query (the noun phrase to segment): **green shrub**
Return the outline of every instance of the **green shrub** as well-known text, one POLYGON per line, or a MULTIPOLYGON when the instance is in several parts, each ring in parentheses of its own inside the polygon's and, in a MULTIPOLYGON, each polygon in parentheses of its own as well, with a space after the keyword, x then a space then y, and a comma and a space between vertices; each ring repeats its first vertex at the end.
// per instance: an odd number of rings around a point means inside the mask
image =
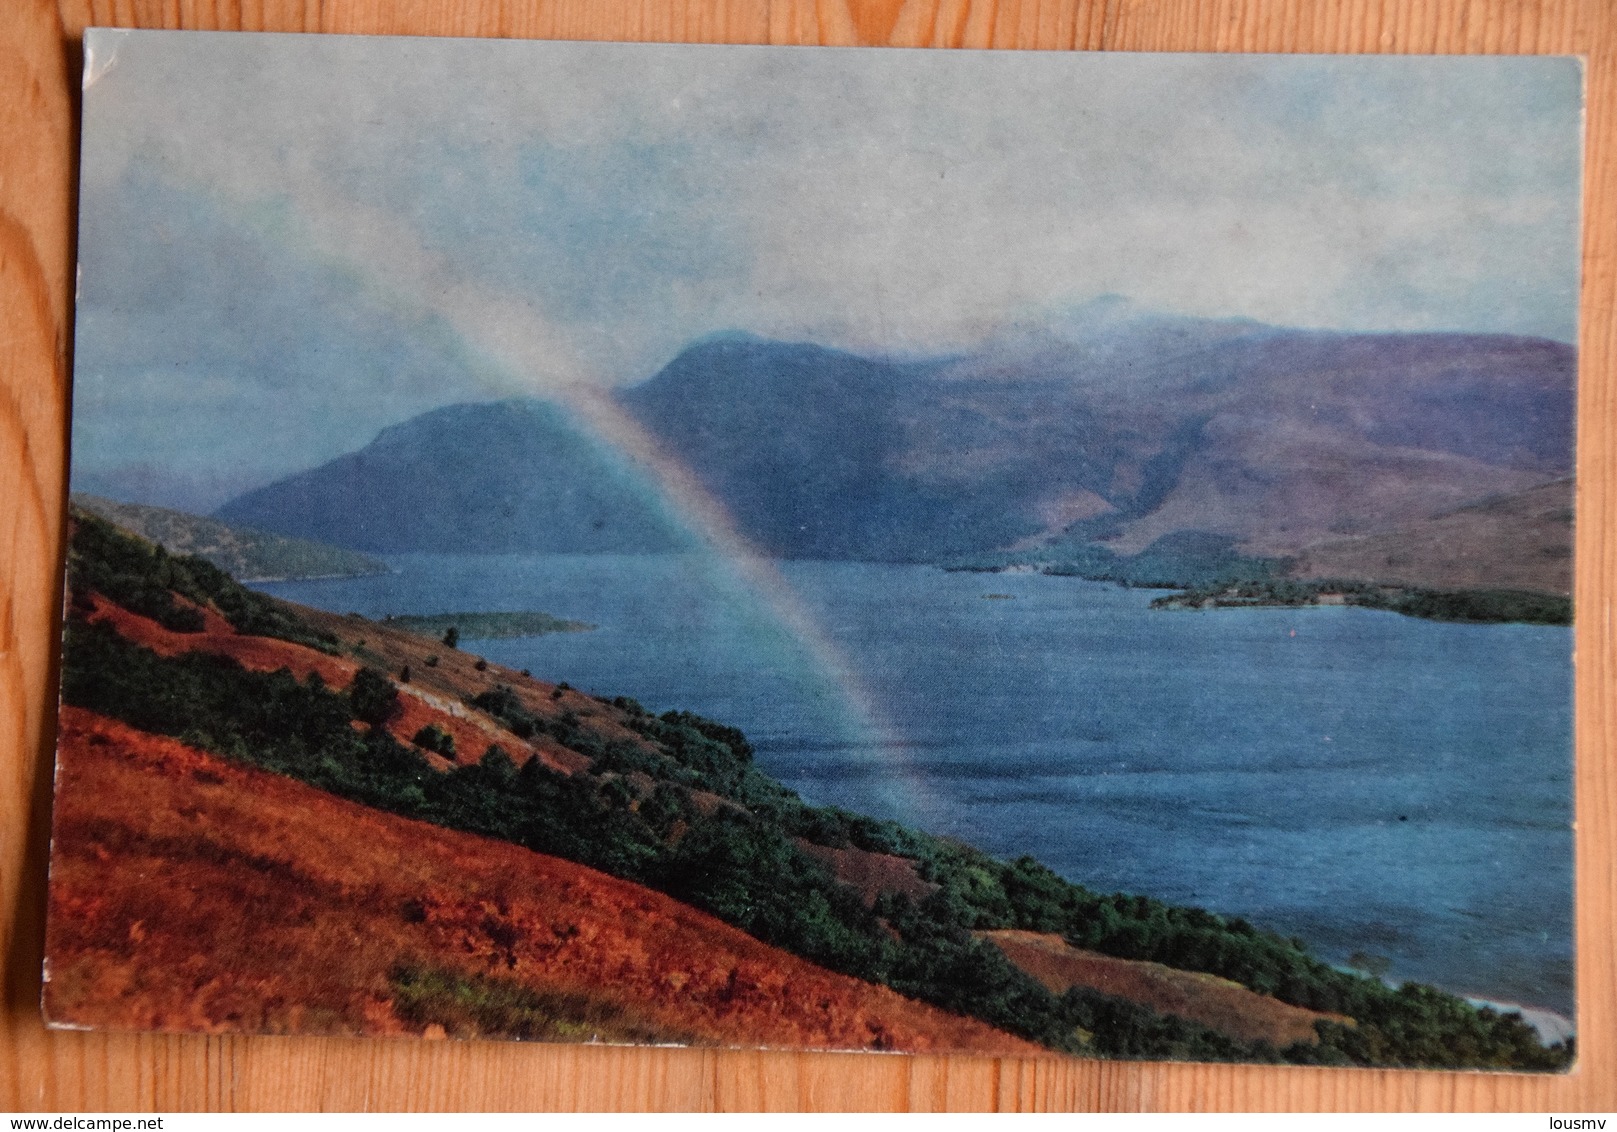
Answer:
POLYGON ((455 755, 455 746, 453 736, 436 726, 429 724, 418 730, 412 741, 416 746, 441 755, 446 758, 453 759, 455 755))
POLYGON ((541 993, 514 982, 478 975, 468 976, 429 966, 409 965, 397 967, 391 974, 394 1010, 402 1021, 421 1028, 436 1023, 450 1036, 463 1038, 494 1037, 522 1040, 597 1041, 646 1044, 684 1044, 693 1039, 688 1034, 638 1019, 605 995, 541 993))
POLYGON ((354 718, 362 721, 375 728, 385 725, 399 710, 397 689, 384 674, 372 668, 366 667, 357 672, 351 683, 348 694, 354 718))

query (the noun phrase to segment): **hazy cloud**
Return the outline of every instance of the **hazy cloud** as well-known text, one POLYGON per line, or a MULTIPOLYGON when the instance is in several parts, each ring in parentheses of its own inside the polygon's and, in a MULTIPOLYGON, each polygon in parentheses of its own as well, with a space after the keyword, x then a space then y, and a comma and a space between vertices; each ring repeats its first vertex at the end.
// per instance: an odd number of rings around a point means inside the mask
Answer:
MULTIPOLYGON (((1187 56, 680 47, 171 33, 92 33, 83 182, 85 284, 80 317, 80 453, 106 465, 149 458, 162 422, 133 427, 161 374, 171 395, 205 407, 221 380, 255 406, 280 407, 286 439, 269 462, 298 467, 364 442, 360 432, 429 403, 571 383, 618 384, 645 378, 695 336, 733 328, 867 349, 930 352, 966 346, 999 322, 1113 292, 1182 312, 1352 329, 1456 329, 1575 337, 1582 71, 1569 59, 1187 56)), ((223 427, 204 407, 197 430, 223 427)))

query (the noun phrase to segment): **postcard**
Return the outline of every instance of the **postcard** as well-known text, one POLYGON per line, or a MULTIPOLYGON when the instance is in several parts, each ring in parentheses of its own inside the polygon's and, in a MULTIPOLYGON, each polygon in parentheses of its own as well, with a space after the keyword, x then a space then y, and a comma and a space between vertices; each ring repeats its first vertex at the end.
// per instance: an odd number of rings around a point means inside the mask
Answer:
POLYGON ((1574 58, 1131 55, 594 44, 91 30, 86 39, 71 515, 44 1008, 55 1026, 1560 1071, 1574 1060, 1571 599, 1583 73, 1574 58))

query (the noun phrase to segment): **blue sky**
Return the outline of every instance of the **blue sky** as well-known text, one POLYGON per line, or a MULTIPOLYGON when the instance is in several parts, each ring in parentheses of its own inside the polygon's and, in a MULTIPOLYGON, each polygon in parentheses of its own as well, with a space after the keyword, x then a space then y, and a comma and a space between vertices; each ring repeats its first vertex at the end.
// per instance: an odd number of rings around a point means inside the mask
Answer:
POLYGON ((1179 313, 1357 330, 1460 330, 1575 338, 1582 74, 1568 59, 1112 55, 690 47, 93 31, 87 43, 74 485, 202 510, 237 491, 361 446, 378 429, 443 402, 642 381, 694 338, 728 328, 872 351, 923 354, 967 348, 1010 320, 1050 316, 1109 292, 1179 313))

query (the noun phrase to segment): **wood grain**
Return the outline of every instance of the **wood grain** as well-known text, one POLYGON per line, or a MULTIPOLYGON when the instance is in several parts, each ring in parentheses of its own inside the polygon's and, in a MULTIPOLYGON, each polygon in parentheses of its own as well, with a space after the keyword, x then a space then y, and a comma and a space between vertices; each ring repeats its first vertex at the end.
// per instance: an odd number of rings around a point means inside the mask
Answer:
POLYGON ((269 1109, 1462 1110, 1612 1111, 1617 1108, 1617 956, 1613 946, 1617 777, 1612 766, 1614 493, 1617 479, 1612 363, 1617 342, 1617 157, 1617 6, 1601 0, 652 0, 112 0, 11 0, 0 7, 0 777, 0 948, 7 963, 0 1034, 0 1110, 269 1109), (883 1056, 584 1048, 451 1043, 45 1032, 37 1009, 51 758, 51 735, 72 296, 75 125, 82 28, 94 26, 711 42, 1158 51, 1584 54, 1588 61, 1588 116, 1581 351, 1577 662, 1580 1065, 1565 1077, 883 1056))

